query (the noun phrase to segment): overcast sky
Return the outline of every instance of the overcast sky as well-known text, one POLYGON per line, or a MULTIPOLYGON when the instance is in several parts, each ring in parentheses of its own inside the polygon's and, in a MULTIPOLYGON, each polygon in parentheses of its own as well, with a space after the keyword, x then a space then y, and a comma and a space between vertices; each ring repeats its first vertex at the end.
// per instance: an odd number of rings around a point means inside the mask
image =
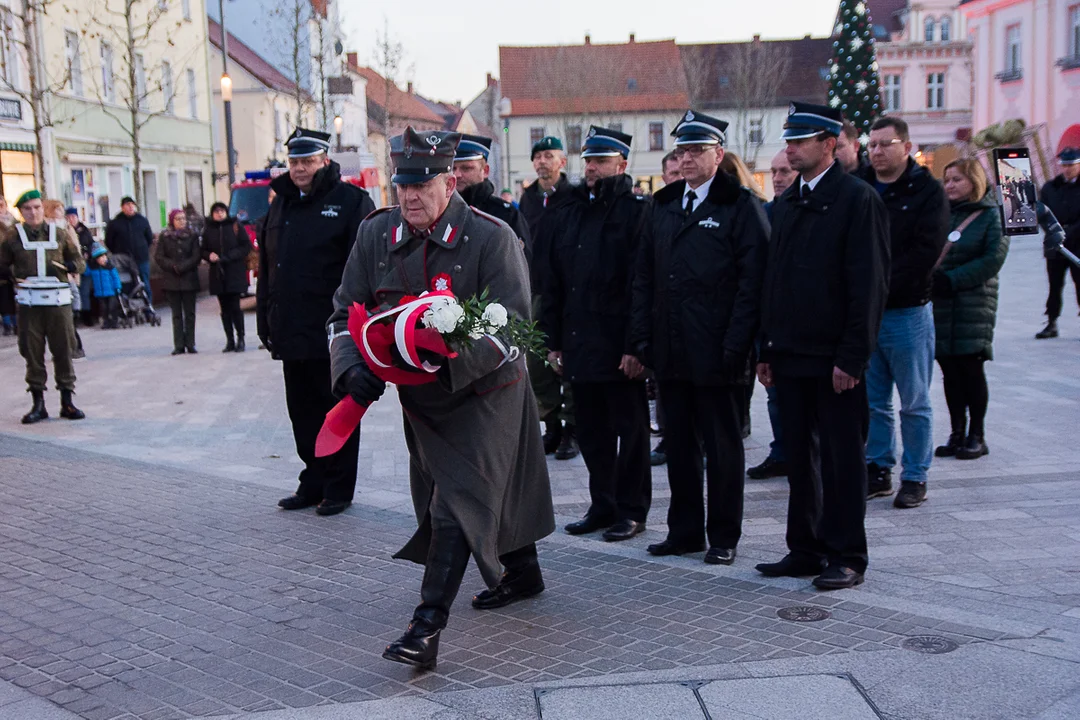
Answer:
POLYGON ((584 35, 590 32, 593 42, 625 42, 632 31, 639 41, 675 38, 680 43, 740 40, 759 34, 764 38, 794 38, 806 35, 823 36, 830 34, 839 0, 698 0, 686 3, 649 0, 502 0, 485 3, 421 0, 342 0, 340 7, 349 50, 357 50, 361 64, 372 64, 376 36, 387 22, 392 36, 403 43, 417 93, 439 100, 468 102, 483 89, 487 71, 498 77, 498 45, 541 45, 583 42, 584 35))

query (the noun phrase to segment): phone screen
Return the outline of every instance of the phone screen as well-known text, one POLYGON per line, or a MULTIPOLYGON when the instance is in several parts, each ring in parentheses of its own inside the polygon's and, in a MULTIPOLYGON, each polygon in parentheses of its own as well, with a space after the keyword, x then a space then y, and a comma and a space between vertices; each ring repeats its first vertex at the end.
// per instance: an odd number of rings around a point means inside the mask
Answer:
POLYGON ((1000 148, 993 151, 994 166, 1003 231, 1008 235, 1023 234, 1038 234, 1038 227, 1036 209, 1037 191, 1032 174, 1030 157, 1026 148, 1000 148))

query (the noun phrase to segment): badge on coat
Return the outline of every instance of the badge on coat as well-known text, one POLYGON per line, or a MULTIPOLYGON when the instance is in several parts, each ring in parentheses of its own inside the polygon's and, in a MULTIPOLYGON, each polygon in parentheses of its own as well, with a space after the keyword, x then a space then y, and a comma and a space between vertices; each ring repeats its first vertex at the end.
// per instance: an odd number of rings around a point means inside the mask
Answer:
POLYGON ((342 206, 338 205, 324 205, 324 209, 322 210, 321 215, 325 217, 335 218, 339 216, 339 212, 342 206))
POLYGON ((706 219, 699 221, 698 225, 710 229, 720 228, 720 223, 714 220, 710 217, 706 218, 706 219))

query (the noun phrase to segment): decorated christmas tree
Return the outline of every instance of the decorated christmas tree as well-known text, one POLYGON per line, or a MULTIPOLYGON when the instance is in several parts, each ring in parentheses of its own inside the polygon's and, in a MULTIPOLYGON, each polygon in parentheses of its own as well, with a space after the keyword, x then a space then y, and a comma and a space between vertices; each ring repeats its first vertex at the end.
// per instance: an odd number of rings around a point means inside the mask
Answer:
POLYGON ((841 110, 845 118, 853 123, 859 131, 861 140, 865 145, 869 135, 870 127, 880 112, 878 69, 875 54, 871 20, 864 0, 840 0, 838 19, 834 32, 833 55, 829 70, 828 104, 841 110))

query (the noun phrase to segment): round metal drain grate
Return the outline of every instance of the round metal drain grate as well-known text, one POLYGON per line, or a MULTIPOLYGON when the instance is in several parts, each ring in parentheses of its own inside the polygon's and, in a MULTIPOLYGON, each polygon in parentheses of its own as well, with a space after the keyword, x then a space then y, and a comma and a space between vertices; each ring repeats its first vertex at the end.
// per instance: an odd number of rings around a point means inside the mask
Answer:
POLYGON ((901 646, 910 651, 926 654, 943 654, 957 650, 959 646, 956 642, 941 636, 923 635, 925 636, 913 636, 902 641, 901 646))
POLYGON ((792 606, 777 610, 777 616, 782 619, 794 622, 817 622, 831 618, 831 613, 822 608, 811 606, 792 606))

